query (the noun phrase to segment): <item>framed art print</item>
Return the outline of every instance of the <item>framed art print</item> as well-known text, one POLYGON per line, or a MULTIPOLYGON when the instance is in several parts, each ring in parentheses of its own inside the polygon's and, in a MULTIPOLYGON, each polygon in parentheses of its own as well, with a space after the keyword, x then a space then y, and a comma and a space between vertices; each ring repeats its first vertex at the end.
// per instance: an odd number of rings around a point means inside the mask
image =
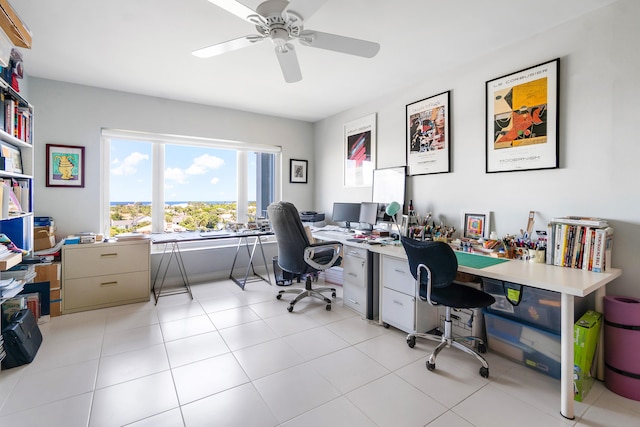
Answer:
POLYGON ((486 82, 486 173, 559 168, 558 152, 558 94, 559 58, 551 61, 486 82))
POLYGON ((344 187, 361 187, 372 186, 373 174, 376 162, 376 115, 375 113, 362 118, 346 123, 344 129, 344 141, 345 153, 344 160, 345 164, 344 169, 344 187))
POLYGON ((490 212, 484 211, 464 211, 462 214, 462 230, 464 238, 477 239, 482 238, 489 239, 490 230, 490 212))
POLYGON ((449 127, 449 104, 450 92, 449 91, 406 105, 406 130, 407 152, 407 175, 414 175, 450 172, 450 157, 451 149, 449 127))
POLYGON ((47 177, 46 182, 46 187, 84 187, 84 147, 52 144, 46 144, 46 173, 47 177))
POLYGON ((308 181, 307 175, 308 165, 308 161, 304 160, 290 159, 290 183, 307 183, 308 181))

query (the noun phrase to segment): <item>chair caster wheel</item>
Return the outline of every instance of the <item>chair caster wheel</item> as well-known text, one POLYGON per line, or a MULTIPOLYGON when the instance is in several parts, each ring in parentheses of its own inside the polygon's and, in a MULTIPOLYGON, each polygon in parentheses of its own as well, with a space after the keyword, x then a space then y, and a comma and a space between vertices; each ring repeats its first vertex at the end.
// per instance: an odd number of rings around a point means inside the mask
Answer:
POLYGON ((326 310, 329 311, 331 311, 331 304, 327 304, 326 306, 326 310))
POLYGON ((487 349, 486 344, 482 343, 478 344, 478 352, 483 354, 486 353, 487 349))
POLYGON ((333 298, 336 298, 337 296, 336 292, 333 292, 332 295, 333 298))
POLYGON ((279 300, 283 297, 281 296, 283 295, 279 294, 275 297, 279 300))
POLYGON ((484 367, 481 367, 479 371, 479 374, 484 378, 488 378, 489 376, 489 369, 484 367))
POLYGON ((433 364, 428 361, 427 360, 426 365, 427 369, 430 371, 434 371, 435 369, 435 364, 433 364))
POLYGON ((386 323, 382 323, 384 324, 382 325, 385 329, 389 329, 389 327, 390 325, 386 323))
POLYGON ((407 345, 411 348, 414 348, 416 343, 416 337, 414 336, 410 336, 412 337, 408 337, 406 341, 407 341, 407 345))
POLYGON ((288 312, 292 312, 293 310, 293 305, 292 307, 291 305, 287 307, 288 312))

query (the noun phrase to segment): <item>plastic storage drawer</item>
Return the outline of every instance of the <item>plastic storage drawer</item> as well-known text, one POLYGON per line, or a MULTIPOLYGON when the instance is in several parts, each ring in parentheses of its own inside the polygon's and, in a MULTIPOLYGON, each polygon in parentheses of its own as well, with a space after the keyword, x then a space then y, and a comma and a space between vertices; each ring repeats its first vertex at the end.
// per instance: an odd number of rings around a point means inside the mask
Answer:
MULTIPOLYGON (((483 278, 484 291, 494 296, 496 302, 485 309, 489 312, 547 330, 554 333, 560 333, 561 323, 561 297, 560 293, 493 279, 483 278), (521 299, 519 305, 513 305, 505 296, 511 287, 521 290, 521 299)), ((586 311, 587 305, 585 298, 574 297, 575 313, 574 322, 586 311)))
POLYGON ((544 330, 493 314, 485 310, 484 317, 486 327, 488 347, 493 351, 513 360, 521 363, 530 368, 555 378, 559 379, 561 374, 561 355, 560 335, 551 333, 544 330))

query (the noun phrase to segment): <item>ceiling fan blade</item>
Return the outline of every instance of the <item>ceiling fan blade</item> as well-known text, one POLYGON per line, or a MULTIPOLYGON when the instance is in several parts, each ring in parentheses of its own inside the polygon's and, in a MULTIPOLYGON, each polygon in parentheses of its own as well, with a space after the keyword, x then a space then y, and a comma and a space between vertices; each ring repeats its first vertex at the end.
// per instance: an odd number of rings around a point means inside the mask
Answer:
POLYGON ((302 76, 294 46, 290 44, 287 44, 283 46, 277 46, 275 50, 284 78, 287 83, 293 83, 301 80, 302 76))
POLYGON ((327 0, 290 0, 288 7, 285 9, 294 13, 298 15, 305 21, 309 19, 327 0))
POLYGON ((259 15, 259 13, 253 10, 241 3, 237 1, 233 0, 208 0, 213 4, 237 16, 242 19, 252 23, 256 23, 248 18, 252 15, 259 15))
POLYGON ((300 43, 307 46, 329 50, 368 58, 373 58, 378 52, 381 46, 377 43, 323 32, 315 31, 302 31, 300 38, 300 43))
POLYGON ((249 35, 243 37, 231 40, 196 50, 192 52, 193 55, 201 58, 207 58, 246 47, 264 40, 263 36, 249 35))

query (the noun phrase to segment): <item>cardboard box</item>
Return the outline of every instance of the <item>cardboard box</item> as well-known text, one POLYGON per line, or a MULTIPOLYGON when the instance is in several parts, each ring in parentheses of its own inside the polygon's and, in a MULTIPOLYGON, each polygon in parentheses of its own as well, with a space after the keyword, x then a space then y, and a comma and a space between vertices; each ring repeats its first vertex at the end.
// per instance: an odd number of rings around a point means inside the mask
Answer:
POLYGON ((60 288, 56 289, 52 289, 50 292, 50 317, 56 317, 61 315, 61 304, 62 300, 61 295, 61 289, 60 288))
POLYGON ((53 226, 47 226, 43 227, 34 227, 34 250, 37 251, 51 248, 56 245, 55 232, 53 226))
POLYGON ((594 382, 595 366, 594 360, 602 323, 602 314, 595 311, 589 310, 574 324, 574 384, 575 400, 581 402, 587 395, 594 382))
POLYGON ((50 264, 36 264, 35 266, 36 276, 33 282, 44 282, 48 281, 50 284, 50 290, 60 289, 60 263, 52 263, 50 264))

